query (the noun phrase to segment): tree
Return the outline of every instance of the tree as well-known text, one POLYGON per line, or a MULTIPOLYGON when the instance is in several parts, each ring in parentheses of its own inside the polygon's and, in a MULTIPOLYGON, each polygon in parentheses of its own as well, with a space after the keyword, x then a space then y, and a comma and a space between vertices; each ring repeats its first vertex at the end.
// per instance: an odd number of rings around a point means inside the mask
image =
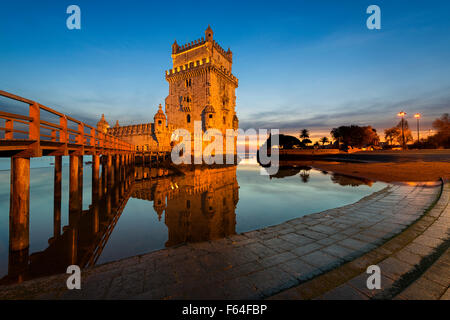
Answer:
POLYGON ((397 127, 392 127, 394 128, 385 129, 384 132, 385 140, 389 142, 389 145, 392 145, 394 140, 396 142, 401 135, 401 129, 397 127))
POLYGON ((301 132, 300 137, 302 139, 306 139, 310 137, 309 130, 305 129, 304 128, 301 132))
POLYGON ((311 143, 313 142, 308 138, 306 138, 302 140, 302 143, 306 146, 311 143))
MULTIPOLYGON (((410 129, 409 130, 409 125, 407 120, 403 120, 403 134, 405 138, 405 145, 409 142, 413 141, 412 133, 410 129)), ((402 120, 400 120, 396 127, 399 128, 400 132, 400 136, 398 137, 397 138, 397 142, 401 145, 403 146, 402 128, 402 120)))
POLYGON ((331 134, 334 140, 342 142, 345 146, 349 146, 361 148, 361 147, 377 145, 379 144, 379 137, 375 129, 370 126, 363 126, 352 125, 348 126, 341 126, 337 128, 333 128, 331 131, 331 134))
POLYGON ((330 140, 326 137, 322 137, 320 140, 320 141, 324 147, 325 143, 328 143, 329 141, 330 140))
POLYGON ((446 135, 450 135, 450 122, 449 115, 448 113, 444 113, 440 118, 433 121, 432 126, 440 133, 445 133, 446 135))
MULTIPOLYGON (((278 145, 280 149, 293 149, 295 145, 296 146, 302 146, 302 142, 295 137, 289 135, 279 134, 278 137, 278 145)), ((276 145, 272 145, 272 135, 270 135, 264 144, 269 149, 275 146, 276 145)))
POLYGON ((437 133, 428 139, 432 142, 434 142, 435 146, 440 147, 450 148, 450 122, 449 115, 450 114, 446 113, 441 116, 441 118, 436 119, 432 124, 433 128, 437 129, 437 133))

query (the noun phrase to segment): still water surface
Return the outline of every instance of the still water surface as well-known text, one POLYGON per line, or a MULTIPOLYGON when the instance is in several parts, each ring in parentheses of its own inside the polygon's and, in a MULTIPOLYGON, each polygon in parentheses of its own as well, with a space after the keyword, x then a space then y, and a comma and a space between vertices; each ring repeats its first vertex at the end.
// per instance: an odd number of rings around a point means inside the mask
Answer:
POLYGON ((32 160, 30 206, 30 246, 28 251, 17 258, 9 250, 9 192, 10 172, 7 164, 2 163, 4 170, 0 170, 0 280, 20 269, 25 279, 57 272, 64 272, 64 267, 74 262, 83 266, 104 263, 188 242, 204 241, 278 224, 293 218, 355 202, 367 195, 383 188, 385 184, 322 172, 308 167, 294 166, 284 167, 274 176, 261 175, 259 166, 255 163, 213 168, 199 167, 180 170, 162 170, 146 168, 136 168, 135 179, 120 183, 104 192, 102 198, 92 206, 91 167, 85 163, 83 178, 83 212, 69 220, 68 163, 63 164, 61 209, 61 230, 54 231, 53 186, 53 168, 49 162, 32 160))

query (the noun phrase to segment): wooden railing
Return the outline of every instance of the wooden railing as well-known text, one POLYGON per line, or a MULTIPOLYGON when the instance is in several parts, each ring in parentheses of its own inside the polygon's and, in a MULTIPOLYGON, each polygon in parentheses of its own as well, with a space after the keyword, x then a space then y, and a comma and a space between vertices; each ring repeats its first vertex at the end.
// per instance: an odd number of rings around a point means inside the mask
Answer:
POLYGON ((135 152, 135 146, 109 134, 104 133, 91 126, 62 113, 31 100, 26 99, 4 91, 0 91, 0 97, 4 97, 13 100, 25 103, 29 105, 29 116, 0 111, 0 119, 6 120, 4 127, 0 127, 0 131, 4 131, 4 138, 0 140, 0 146, 6 142, 15 142, 8 145, 21 147, 19 141, 28 141, 29 145, 28 150, 29 156, 36 157, 42 155, 42 148, 57 148, 58 152, 68 156, 69 151, 81 151, 81 153, 94 154, 97 152, 135 152), (41 111, 48 112, 51 116, 59 117, 59 121, 50 122, 41 119, 41 111), (18 139, 14 133, 20 134, 26 138, 18 139), (25 130, 14 125, 18 124, 29 128, 25 130))

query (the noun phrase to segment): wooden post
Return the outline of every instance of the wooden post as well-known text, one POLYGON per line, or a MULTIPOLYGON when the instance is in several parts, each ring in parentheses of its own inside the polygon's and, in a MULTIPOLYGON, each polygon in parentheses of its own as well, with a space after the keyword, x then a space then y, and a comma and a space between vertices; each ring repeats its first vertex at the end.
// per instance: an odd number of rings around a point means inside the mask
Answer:
POLYGON ((10 202, 10 215, 9 238, 10 251, 17 251, 25 249, 29 247, 29 209, 30 187, 30 158, 11 158, 11 179, 10 202))
POLYGON ((92 216, 92 224, 91 222, 92 227, 92 231, 94 234, 98 233, 99 229, 99 221, 100 223, 99 216, 99 204, 100 206, 98 199, 94 202, 93 201, 92 211, 93 209, 92 216))
POLYGON ((69 183, 69 224, 72 225, 71 222, 75 222, 73 216, 81 210, 79 195, 79 172, 78 174, 79 167, 79 156, 71 155, 70 158, 70 165, 69 172, 70 170, 69 183), (71 218, 72 215, 72 220, 71 218))
POLYGON ((102 155, 101 159, 102 167, 102 174, 101 172, 102 177, 101 190, 101 195, 99 196, 103 197, 104 194, 107 186, 107 160, 106 156, 102 155))
POLYGON ((99 175, 100 159, 99 155, 93 155, 92 158, 93 158, 92 165, 92 201, 96 200, 98 198, 99 194, 99 175))
POLYGON ((64 156, 65 155, 68 155, 67 145, 68 143, 69 137, 68 139, 67 122, 67 118, 65 115, 60 117, 60 126, 62 127, 59 132, 59 138, 60 142, 64 143, 63 147, 62 147, 64 156))
POLYGON ((59 237, 61 230, 61 189, 62 185, 61 181, 62 173, 62 156, 55 156, 54 179, 54 238, 59 237))
POLYGON ((82 211, 82 207, 83 191, 83 182, 84 166, 83 155, 79 156, 78 167, 79 180, 78 181, 79 191, 80 211, 82 211))
POLYGON ((122 181, 125 177, 125 173, 126 165, 125 155, 123 154, 120 155, 121 159, 121 179, 122 181))
POLYGON ((114 158, 114 171, 115 183, 118 183, 120 180, 120 155, 118 154, 116 154, 114 158))
POLYGON ((34 103, 30 105, 29 111, 29 115, 32 119, 29 125, 29 139, 35 141, 30 147, 33 156, 38 157, 42 156, 42 154, 40 146, 40 108, 38 104, 34 103))
POLYGON ((108 174, 107 179, 108 187, 111 187, 114 183, 114 177, 112 161, 112 157, 111 155, 107 155, 107 172, 108 174))
POLYGON ((12 140, 13 138, 13 120, 5 120, 5 139, 8 140, 12 140))
MULTIPOLYGON (((92 170, 92 204, 91 208, 92 212, 92 221, 91 223, 92 227, 92 231, 95 235, 99 230, 99 205, 100 197, 102 193, 100 190, 101 189, 100 184, 102 184, 101 180, 99 179, 100 157, 99 155, 93 155, 92 170)), ((102 178, 103 176, 103 168, 102 170, 102 178)))
POLYGON ((106 213, 107 217, 110 217, 112 212, 112 191, 110 188, 106 194, 106 213))

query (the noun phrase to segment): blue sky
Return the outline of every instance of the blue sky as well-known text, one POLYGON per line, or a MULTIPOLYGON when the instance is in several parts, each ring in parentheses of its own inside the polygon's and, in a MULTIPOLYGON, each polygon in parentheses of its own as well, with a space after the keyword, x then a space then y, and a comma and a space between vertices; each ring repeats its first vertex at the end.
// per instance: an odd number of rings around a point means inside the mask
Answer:
POLYGON ((93 124, 104 114, 111 125, 118 119, 123 124, 151 122, 159 103, 163 103, 168 93, 168 85, 163 72, 171 67, 171 45, 175 38, 180 45, 202 37, 208 24, 212 26, 215 38, 225 49, 232 48, 234 61, 233 72, 239 79, 236 108, 242 127, 280 128, 292 133, 305 126, 315 135, 322 135, 335 126, 347 124, 374 125, 379 131, 396 124, 396 113, 403 108, 411 117, 416 111, 423 114, 423 128, 428 129, 433 119, 450 110, 450 1, 269 1, 97 1, 3 1, 0 5, 0 89, 18 94, 93 124), (82 30, 67 30, 66 25, 66 9, 71 3, 81 7, 82 30), (381 9, 381 30, 367 30, 366 25, 366 7, 376 3, 381 9))

